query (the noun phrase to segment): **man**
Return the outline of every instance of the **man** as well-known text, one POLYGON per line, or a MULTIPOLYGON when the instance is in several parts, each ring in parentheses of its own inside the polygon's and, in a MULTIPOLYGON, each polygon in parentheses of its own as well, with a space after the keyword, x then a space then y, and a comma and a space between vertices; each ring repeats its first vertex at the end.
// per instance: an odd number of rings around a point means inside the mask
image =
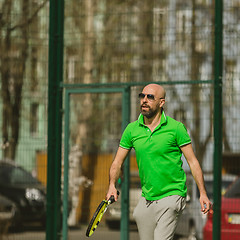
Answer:
POLYGON ((115 184, 120 175, 122 165, 131 148, 135 149, 142 189, 142 195, 135 209, 133 214, 137 224, 141 240, 168 240, 173 238, 177 223, 178 218, 185 206, 186 188, 186 176, 182 168, 182 162, 181 157, 183 153, 190 167, 193 176, 199 189, 201 210, 204 214, 210 210, 211 204, 206 193, 202 171, 198 161, 193 151, 190 138, 183 124, 165 115, 163 108, 165 101, 165 91, 163 87, 157 84, 148 84, 139 95, 141 107, 141 113, 137 121, 130 123, 126 128, 122 136, 118 150, 110 169, 109 178, 109 188, 106 196, 107 200, 112 194, 117 201, 117 192, 115 184))

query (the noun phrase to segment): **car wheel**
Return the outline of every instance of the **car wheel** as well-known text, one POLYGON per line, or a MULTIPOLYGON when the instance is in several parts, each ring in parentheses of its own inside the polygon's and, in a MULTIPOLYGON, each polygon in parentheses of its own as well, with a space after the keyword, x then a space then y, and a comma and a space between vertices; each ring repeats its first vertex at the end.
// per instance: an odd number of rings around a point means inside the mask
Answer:
POLYGON ((42 218, 41 222, 41 226, 44 230, 46 227, 46 218, 42 218))
POLYGON ((106 223, 109 228, 115 230, 120 229, 120 221, 107 221, 106 223))
POLYGON ((190 232, 189 230, 190 234, 188 238, 188 240, 197 240, 196 233, 196 229, 194 225, 193 224, 190 228, 190 232))
POLYGON ((181 239, 181 236, 176 234, 175 234, 173 238, 173 240, 177 240, 181 239))

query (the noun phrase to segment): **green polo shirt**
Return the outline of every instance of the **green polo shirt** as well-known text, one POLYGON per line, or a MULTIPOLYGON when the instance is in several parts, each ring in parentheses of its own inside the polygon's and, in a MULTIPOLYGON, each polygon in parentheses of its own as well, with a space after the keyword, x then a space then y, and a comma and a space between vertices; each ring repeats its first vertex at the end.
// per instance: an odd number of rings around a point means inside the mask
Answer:
POLYGON ((144 119, 141 113, 137 121, 128 124, 122 136, 120 143, 120 147, 127 149, 135 148, 136 156, 142 188, 142 196, 149 200, 157 200, 170 195, 179 195, 185 197, 187 192, 186 183, 186 176, 182 166, 183 163, 181 159, 182 153, 180 147, 191 143, 191 140, 184 125, 170 117, 166 116, 163 110, 160 123, 153 132, 144 124, 144 119))

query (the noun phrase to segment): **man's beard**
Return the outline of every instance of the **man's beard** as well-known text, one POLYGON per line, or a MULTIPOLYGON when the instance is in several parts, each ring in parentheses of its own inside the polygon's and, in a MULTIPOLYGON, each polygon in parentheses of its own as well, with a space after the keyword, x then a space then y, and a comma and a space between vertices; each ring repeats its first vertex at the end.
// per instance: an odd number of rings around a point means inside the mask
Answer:
POLYGON ((141 108, 140 107, 142 115, 148 118, 149 119, 155 116, 157 113, 158 112, 156 108, 155 110, 151 108, 148 106, 146 107, 148 107, 148 111, 142 110, 142 105, 141 108))

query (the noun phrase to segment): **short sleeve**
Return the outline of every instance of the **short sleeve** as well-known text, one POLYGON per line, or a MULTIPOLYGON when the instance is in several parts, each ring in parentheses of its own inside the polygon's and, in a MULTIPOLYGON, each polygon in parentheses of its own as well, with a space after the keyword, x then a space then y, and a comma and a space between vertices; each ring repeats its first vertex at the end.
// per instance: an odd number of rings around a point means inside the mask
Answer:
POLYGON ((133 147, 131 137, 131 128, 130 124, 129 124, 124 131, 121 138, 119 146, 126 149, 131 149, 133 147))
POLYGON ((184 124, 180 123, 178 125, 176 138, 177 142, 177 144, 180 148, 181 147, 183 146, 191 143, 191 139, 184 124))

